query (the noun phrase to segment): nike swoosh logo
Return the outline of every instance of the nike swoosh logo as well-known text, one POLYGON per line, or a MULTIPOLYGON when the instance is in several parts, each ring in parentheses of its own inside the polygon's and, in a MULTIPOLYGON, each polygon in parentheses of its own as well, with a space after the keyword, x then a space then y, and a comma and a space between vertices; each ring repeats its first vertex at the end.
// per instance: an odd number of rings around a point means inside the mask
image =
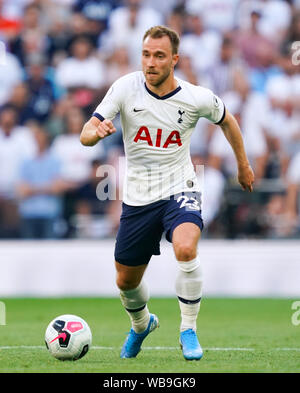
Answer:
POLYGON ((135 112, 139 112, 145 110, 143 109, 138 109, 134 108, 133 111, 135 112))
POLYGON ((64 343, 64 341, 65 341, 67 337, 66 333, 61 333, 51 341, 49 342, 51 343, 56 340, 60 338, 62 338, 64 343))

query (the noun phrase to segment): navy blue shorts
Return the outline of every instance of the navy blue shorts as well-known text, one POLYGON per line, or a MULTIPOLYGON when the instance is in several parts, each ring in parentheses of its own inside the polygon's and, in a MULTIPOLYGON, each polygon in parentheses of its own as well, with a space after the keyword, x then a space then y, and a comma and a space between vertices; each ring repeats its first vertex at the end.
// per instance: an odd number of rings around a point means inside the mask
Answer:
POLYGON ((143 206, 130 206, 123 203, 119 229, 117 235, 115 249, 115 260, 121 264, 129 266, 136 266, 148 263, 153 255, 160 255, 160 243, 163 232, 166 232, 166 239, 171 243, 174 229, 180 224, 186 222, 191 222, 199 226, 201 232, 203 228, 203 221, 201 215, 201 194, 198 192, 184 192, 172 196, 167 200, 162 200, 143 206))

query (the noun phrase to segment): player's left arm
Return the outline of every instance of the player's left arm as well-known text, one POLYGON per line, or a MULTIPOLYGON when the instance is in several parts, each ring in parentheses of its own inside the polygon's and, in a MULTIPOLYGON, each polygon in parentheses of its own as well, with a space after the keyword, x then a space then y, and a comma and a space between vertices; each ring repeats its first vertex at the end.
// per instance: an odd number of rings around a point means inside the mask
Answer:
POLYGON ((247 156, 245 149, 241 131, 239 126, 234 116, 230 112, 226 111, 226 114, 222 122, 219 124, 226 138, 230 144, 232 148, 236 158, 238 169, 238 180, 243 189, 252 192, 254 179, 254 174, 249 162, 247 156))

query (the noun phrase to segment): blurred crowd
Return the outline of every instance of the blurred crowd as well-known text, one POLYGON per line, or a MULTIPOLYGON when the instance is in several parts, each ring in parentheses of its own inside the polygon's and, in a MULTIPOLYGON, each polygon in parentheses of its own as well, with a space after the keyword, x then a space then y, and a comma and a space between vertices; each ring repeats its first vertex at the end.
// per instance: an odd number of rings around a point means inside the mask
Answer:
POLYGON ((99 238, 114 236, 118 227, 121 201, 99 198, 98 187, 117 187, 115 179, 110 178, 103 168, 112 164, 121 175, 124 155, 120 119, 113 121, 119 131, 90 149, 79 144, 79 135, 83 126, 115 80, 125 74, 140 69, 142 37, 148 27, 164 24, 176 30, 181 37, 180 60, 175 73, 178 77, 209 88, 221 97, 229 111, 235 115, 241 127, 247 152, 256 176, 255 191, 251 194, 241 192, 235 177, 237 170, 233 153, 220 129, 204 119, 199 120, 191 141, 191 154, 195 165, 204 165, 204 172, 198 173, 203 186, 203 212, 206 236, 231 238, 242 237, 287 238, 300 237, 299 202, 300 168, 300 0, 167 0, 0 0, 0 238, 99 238))

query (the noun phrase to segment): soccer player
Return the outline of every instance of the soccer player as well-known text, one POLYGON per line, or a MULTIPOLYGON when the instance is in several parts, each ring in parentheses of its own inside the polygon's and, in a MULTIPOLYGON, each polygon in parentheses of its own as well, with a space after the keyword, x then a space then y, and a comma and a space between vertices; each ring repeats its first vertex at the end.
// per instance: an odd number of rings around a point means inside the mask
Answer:
POLYGON ((143 37, 142 60, 142 70, 123 76, 114 83, 83 128, 80 138, 82 145, 92 146, 116 131, 112 121, 119 111, 121 116, 127 165, 124 183, 122 212, 115 248, 116 283, 120 291, 121 301, 131 320, 132 326, 121 351, 121 358, 135 358, 140 351, 143 340, 158 326, 158 317, 148 311, 149 292, 142 276, 152 256, 160 254, 160 241, 164 231, 168 241, 172 243, 179 270, 175 285, 181 313, 180 342, 184 358, 188 360, 199 360, 204 355, 196 334, 196 324, 202 293, 202 274, 201 263, 197 250, 198 241, 203 227, 200 202, 200 190, 189 153, 190 137, 199 118, 203 117, 220 126, 232 148, 238 164, 238 180, 244 190, 252 191, 254 176, 246 155, 240 130, 235 118, 226 110, 222 101, 208 89, 192 84, 174 77, 174 68, 179 58, 178 52, 179 38, 176 32, 164 26, 156 26, 149 29, 143 37))

